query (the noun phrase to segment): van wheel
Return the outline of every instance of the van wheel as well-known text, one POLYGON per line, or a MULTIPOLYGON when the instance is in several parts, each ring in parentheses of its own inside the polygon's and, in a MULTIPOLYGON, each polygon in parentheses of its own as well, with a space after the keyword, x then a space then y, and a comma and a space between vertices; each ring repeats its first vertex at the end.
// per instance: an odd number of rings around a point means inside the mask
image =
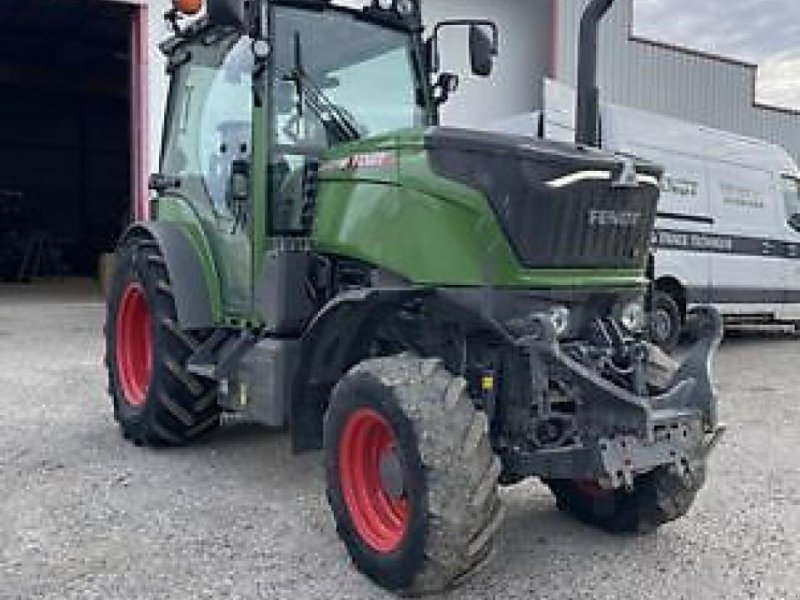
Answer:
POLYGON ((667 352, 672 352, 678 346, 683 327, 683 321, 680 309, 675 301, 668 293, 661 291, 656 291, 653 297, 652 310, 650 321, 650 333, 652 342, 667 352))

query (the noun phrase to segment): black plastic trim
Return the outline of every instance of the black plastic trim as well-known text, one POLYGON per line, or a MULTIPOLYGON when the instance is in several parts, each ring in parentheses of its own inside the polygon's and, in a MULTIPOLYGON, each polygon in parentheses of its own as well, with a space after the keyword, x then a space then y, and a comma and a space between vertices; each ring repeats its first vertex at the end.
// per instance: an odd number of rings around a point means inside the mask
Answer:
POLYGON ((709 217, 667 212, 658 212, 657 215, 658 218, 680 221, 712 225, 715 223, 715 219, 709 217))
POLYGON ((712 287, 693 287, 687 288, 687 299, 690 304, 714 303, 719 304, 779 304, 800 303, 800 290, 773 288, 744 288, 712 287))
POLYGON ((728 255, 746 257, 757 257, 775 259, 800 260, 800 240, 796 243, 770 238, 719 234, 687 230, 657 228, 654 233, 652 242, 654 248, 709 254, 728 255))
POLYGON ((165 222, 134 223, 121 238, 120 246, 136 238, 150 238, 157 243, 165 261, 176 306, 179 325, 184 330, 206 329, 215 326, 211 300, 204 271, 196 252, 189 239, 179 226, 165 222))

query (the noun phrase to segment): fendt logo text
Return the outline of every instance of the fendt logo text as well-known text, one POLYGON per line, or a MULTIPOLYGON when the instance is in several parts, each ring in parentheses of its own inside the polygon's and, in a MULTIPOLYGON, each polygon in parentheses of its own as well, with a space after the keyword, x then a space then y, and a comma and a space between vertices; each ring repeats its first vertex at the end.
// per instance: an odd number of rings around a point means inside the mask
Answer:
POLYGON ((606 210, 589 210, 589 222, 590 226, 614 227, 621 227, 632 228, 637 226, 641 220, 642 214, 637 212, 606 210))

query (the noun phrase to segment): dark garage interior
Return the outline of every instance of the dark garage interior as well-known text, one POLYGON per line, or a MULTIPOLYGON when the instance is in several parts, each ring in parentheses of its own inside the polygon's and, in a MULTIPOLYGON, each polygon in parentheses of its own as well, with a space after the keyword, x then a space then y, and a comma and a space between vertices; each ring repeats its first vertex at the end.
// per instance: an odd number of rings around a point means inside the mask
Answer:
POLYGON ((0 0, 0 281, 25 283, 34 281, 97 277, 101 254, 111 251, 130 214, 131 190, 131 152, 130 65, 131 9, 122 4, 95 0, 0 0))

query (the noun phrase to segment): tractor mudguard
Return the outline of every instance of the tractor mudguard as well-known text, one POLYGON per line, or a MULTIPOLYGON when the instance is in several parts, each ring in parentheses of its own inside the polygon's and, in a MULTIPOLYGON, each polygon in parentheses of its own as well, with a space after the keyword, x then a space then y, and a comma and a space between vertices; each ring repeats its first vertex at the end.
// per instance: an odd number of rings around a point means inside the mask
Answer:
POLYGON ((417 288, 370 288, 344 292, 329 302, 319 313, 306 329, 301 339, 301 357, 293 391, 290 412, 290 429, 294 452, 300 452, 320 449, 322 445, 322 425, 330 391, 346 371, 353 366, 354 357, 358 360, 366 351, 365 345, 371 340, 370 335, 376 323, 385 315, 408 301, 429 296, 433 290, 417 288))
POLYGON ((214 327, 216 322, 212 300, 206 273, 196 250, 188 234, 178 225, 166 222, 135 223, 124 234, 119 243, 119 247, 135 239, 150 239, 157 244, 166 263, 166 267, 175 300, 179 325, 184 330, 208 329, 214 327))

